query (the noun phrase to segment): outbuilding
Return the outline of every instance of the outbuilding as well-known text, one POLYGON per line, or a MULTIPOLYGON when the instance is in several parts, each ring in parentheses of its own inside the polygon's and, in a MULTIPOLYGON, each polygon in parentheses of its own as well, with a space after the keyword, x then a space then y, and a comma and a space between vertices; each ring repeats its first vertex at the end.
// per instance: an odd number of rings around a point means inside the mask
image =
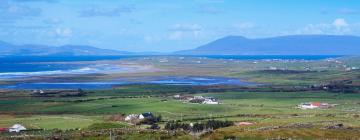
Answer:
POLYGON ((137 119, 139 119, 139 115, 137 114, 131 114, 125 117, 125 121, 129 121, 137 119))
POLYGON ((0 128, 0 132, 3 132, 8 131, 8 128, 0 128))
POLYGON ((23 125, 19 124, 15 124, 7 130, 10 132, 15 132, 19 133, 21 131, 27 130, 26 129, 23 125))
POLYGON ((142 119, 149 118, 153 117, 153 114, 150 112, 145 112, 147 113, 143 113, 139 115, 139 119, 142 119))

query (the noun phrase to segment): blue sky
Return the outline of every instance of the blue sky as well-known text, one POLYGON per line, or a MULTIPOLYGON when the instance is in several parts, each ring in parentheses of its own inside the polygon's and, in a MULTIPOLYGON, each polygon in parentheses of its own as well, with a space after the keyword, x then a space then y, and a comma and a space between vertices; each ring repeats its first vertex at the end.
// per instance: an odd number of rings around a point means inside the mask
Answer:
POLYGON ((0 0, 0 40, 16 44, 41 44, 58 46, 67 44, 88 45, 103 48, 137 52, 150 51, 167 52, 194 48, 219 38, 230 35, 239 35, 251 38, 259 38, 286 35, 311 34, 360 35, 360 0, 355 0, 0 0))

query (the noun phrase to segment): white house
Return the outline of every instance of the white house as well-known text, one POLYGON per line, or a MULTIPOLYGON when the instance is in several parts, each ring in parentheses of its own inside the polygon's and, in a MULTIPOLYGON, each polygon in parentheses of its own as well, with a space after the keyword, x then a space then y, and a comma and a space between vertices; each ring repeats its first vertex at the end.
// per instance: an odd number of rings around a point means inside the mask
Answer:
POLYGON ((36 94, 43 94, 46 93, 42 90, 33 90, 33 93, 36 94))
POLYGON ((303 109, 317 109, 315 108, 325 109, 330 108, 336 106, 336 104, 323 103, 319 102, 313 102, 309 103, 300 103, 302 104, 298 105, 298 108, 303 109))
POLYGON ((152 117, 153 116, 151 112, 145 112, 147 113, 143 113, 139 115, 139 119, 143 119, 152 117))
POLYGON ((165 63, 169 62, 168 59, 164 58, 160 59, 159 60, 160 63, 165 63))
POLYGON ((7 130, 9 130, 9 132, 15 132, 20 133, 18 132, 22 131, 27 129, 23 126, 19 124, 15 124, 7 130))
POLYGON ((178 99, 182 96, 178 95, 174 95, 175 100, 176 99, 178 99))
POLYGON ((204 97, 202 96, 194 96, 194 99, 204 99, 204 97))
POLYGON ((132 120, 140 118, 139 117, 139 115, 137 114, 131 114, 125 117, 125 121, 131 121, 132 120))
POLYGON ((212 98, 204 98, 204 101, 201 103, 206 104, 219 104, 219 103, 216 99, 212 98))
POLYGON ((298 105, 298 108, 303 109, 312 109, 319 108, 321 105, 321 103, 317 102, 313 102, 311 103, 300 103, 302 104, 298 105))

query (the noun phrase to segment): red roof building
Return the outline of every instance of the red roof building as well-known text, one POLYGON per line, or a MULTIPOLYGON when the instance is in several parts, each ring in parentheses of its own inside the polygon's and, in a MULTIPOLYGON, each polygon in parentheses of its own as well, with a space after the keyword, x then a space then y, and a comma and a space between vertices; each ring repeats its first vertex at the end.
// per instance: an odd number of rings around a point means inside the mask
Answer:
POLYGON ((0 132, 3 132, 8 131, 8 128, 0 128, 0 132))
POLYGON ((314 106, 320 107, 321 105, 321 103, 319 102, 312 102, 311 104, 314 106))

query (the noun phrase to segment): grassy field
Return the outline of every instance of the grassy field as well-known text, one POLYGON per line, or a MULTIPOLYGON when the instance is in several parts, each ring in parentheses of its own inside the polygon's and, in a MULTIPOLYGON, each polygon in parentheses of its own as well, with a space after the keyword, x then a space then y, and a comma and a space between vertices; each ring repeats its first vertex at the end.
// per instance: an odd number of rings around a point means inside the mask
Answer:
MULTIPOLYGON (((284 126, 295 123, 310 123, 319 127, 329 125, 340 123, 348 127, 356 128, 360 127, 360 119, 355 116, 360 114, 360 94, 354 93, 355 94, 332 93, 319 91, 299 92, 221 92, 199 93, 193 94, 209 97, 215 97, 222 103, 219 105, 212 105, 185 103, 171 98, 176 90, 181 91, 190 87, 177 87, 164 94, 153 91, 153 95, 148 93, 149 89, 170 88, 167 86, 157 86, 151 85, 147 86, 143 85, 140 86, 129 86, 107 91, 94 91, 85 97, 68 98, 64 97, 58 97, 54 99, 50 97, 18 97, 4 98, 0 102, 0 109, 2 113, 0 123, 0 127, 7 127, 15 123, 20 123, 29 128, 40 129, 61 129, 65 130, 74 129, 87 129, 92 125, 98 123, 109 122, 105 117, 114 114, 126 114, 147 112, 151 112, 162 115, 164 121, 177 120, 181 120, 185 122, 196 122, 209 119, 227 120, 237 122, 243 121, 255 123, 251 128, 259 128, 267 126, 284 126), (304 110, 295 108, 300 102, 325 102, 339 105, 334 108, 326 109, 304 110), (122 94, 119 90, 138 93, 131 96, 128 94, 122 94), (85 99, 98 99, 80 102, 75 101, 85 99), (107 93, 103 97, 101 93, 107 93)), ((262 134, 262 131, 251 133, 247 131, 239 132, 242 127, 230 127, 217 130, 212 134, 203 136, 203 138, 218 138, 227 136, 250 137, 255 133, 258 138, 273 137, 273 135, 262 134)), ((283 132, 287 129, 280 129, 278 130, 270 130, 276 132, 279 136, 286 137, 296 134, 300 137, 312 137, 324 135, 326 132, 316 130, 317 134, 302 135, 309 130, 296 129, 283 132)), ((26 93, 22 93, 18 95, 23 95, 26 93)), ((130 137, 138 137, 131 135, 130 137)))
POLYGON ((24 125, 28 128, 37 129, 70 129, 85 128, 95 123, 102 122, 104 118, 97 116, 92 116, 70 115, 18 115, 20 116, 14 115, 1 115, 0 126, 1 127, 8 127, 14 124, 15 123, 19 123, 24 125))
MULTIPOLYGON (((345 70, 343 65, 357 66, 359 62, 348 58, 341 58, 342 63, 322 60, 316 61, 299 61, 295 62, 287 61, 255 61, 220 60, 214 59, 195 58, 182 60, 177 57, 168 57, 170 63, 161 63, 157 62, 158 57, 141 60, 133 58, 123 61, 143 64, 150 64, 167 71, 156 73, 131 74, 137 79, 142 76, 167 75, 201 75, 233 77, 265 84, 257 87, 225 86, 180 86, 139 84, 118 86, 108 90, 88 90, 86 96, 78 97, 32 97, 30 90, 0 91, 0 127, 8 127, 16 123, 24 124, 27 128, 51 130, 59 129, 69 135, 82 139, 82 133, 88 132, 95 135, 84 136, 84 139, 108 139, 108 132, 115 131, 118 139, 191 139, 195 137, 201 139, 222 139, 226 138, 249 139, 284 138, 307 139, 350 139, 359 138, 360 124, 360 96, 359 92, 360 70, 345 70), (245 126, 233 126, 219 129, 197 136, 182 132, 171 134, 159 131, 154 132, 150 131, 143 132, 137 131, 126 133, 112 130, 116 128, 136 128, 122 121, 108 120, 109 116, 123 114, 137 114, 150 111, 156 115, 161 115, 163 120, 159 125, 163 128, 166 122, 174 120, 179 120, 186 123, 194 123, 211 119, 238 122, 251 122, 255 125, 245 126), (221 104, 213 105, 186 103, 172 98, 177 94, 211 97, 218 99, 221 104), (321 89, 312 89, 308 87, 315 85, 324 85, 340 81, 352 81, 345 84, 341 84, 341 88, 352 88, 354 92, 329 91, 321 89), (337 105, 333 108, 306 110, 296 109, 297 105, 304 102, 324 102, 337 105), (326 128, 338 124, 343 124, 342 128, 332 129, 326 128), (269 70, 269 67, 288 68, 285 70, 269 70), (94 133, 91 131, 102 128, 107 130, 94 133), (311 70, 304 70, 304 67, 311 67, 311 70), (192 61, 201 61, 200 65, 192 61), (75 131, 66 132, 73 129, 78 129, 75 131)), ((139 126, 142 131, 149 126, 139 126)), ((119 74, 105 77, 123 76, 119 74)))

